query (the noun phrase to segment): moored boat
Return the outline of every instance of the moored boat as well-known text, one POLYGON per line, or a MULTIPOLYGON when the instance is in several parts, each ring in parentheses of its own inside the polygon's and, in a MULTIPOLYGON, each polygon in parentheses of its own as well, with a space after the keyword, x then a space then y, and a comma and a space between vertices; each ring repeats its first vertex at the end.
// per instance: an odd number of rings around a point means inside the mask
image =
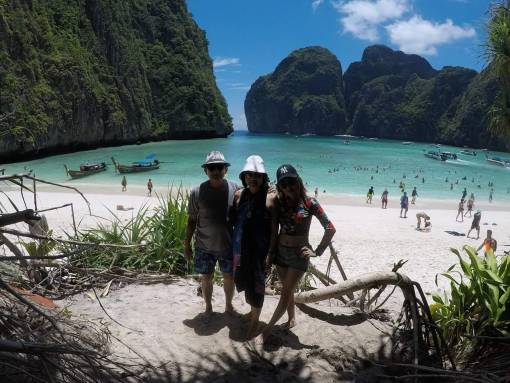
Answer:
POLYGON ((139 161, 133 162, 129 165, 120 164, 116 161, 114 157, 111 158, 116 170, 120 173, 132 173, 149 171, 159 169, 161 163, 156 159, 154 154, 152 154, 147 156, 143 160, 139 161))
POLYGON ((440 154, 443 156, 445 156, 447 160, 457 160, 458 158, 457 154, 456 153, 448 152, 441 152, 440 154))
POLYGON ((466 155, 476 156, 477 154, 474 150, 464 149, 459 153, 466 155))
POLYGON ((507 167, 510 167, 510 159, 505 159, 498 157, 490 157, 486 158, 487 163, 488 162, 495 165, 507 167))
POLYGON ((443 153, 436 151, 429 151, 423 154, 426 155, 424 156, 437 160, 445 161, 447 160, 447 156, 443 153))
POLYGON ((410 145, 414 143, 409 141, 405 141, 401 143, 404 145, 410 145))
POLYGON ((80 170, 74 170, 68 169, 67 165, 64 165, 66 172, 70 177, 74 179, 83 177, 101 172, 106 170, 107 166, 105 162, 90 162, 92 163, 86 162, 88 163, 80 164, 80 170))

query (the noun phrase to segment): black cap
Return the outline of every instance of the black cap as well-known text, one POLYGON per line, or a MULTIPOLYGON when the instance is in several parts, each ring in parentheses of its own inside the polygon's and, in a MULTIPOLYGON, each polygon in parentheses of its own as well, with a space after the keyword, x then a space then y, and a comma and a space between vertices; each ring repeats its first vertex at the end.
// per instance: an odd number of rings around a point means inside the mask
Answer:
POLYGON ((285 165, 282 165, 278 168, 276 173, 277 183, 279 183, 282 179, 287 178, 298 178, 298 174, 296 170, 292 165, 288 164, 283 164, 285 165))

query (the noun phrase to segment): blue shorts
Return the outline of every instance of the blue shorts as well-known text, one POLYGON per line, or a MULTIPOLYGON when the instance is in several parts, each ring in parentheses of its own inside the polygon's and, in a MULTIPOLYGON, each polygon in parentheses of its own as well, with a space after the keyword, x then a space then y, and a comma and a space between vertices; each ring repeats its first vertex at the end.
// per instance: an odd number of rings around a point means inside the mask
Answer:
POLYGON ((217 260, 219 263, 220 269, 222 273, 233 273, 233 259, 232 250, 219 255, 212 254, 196 248, 195 253, 195 269, 197 273, 202 274, 213 274, 217 260))

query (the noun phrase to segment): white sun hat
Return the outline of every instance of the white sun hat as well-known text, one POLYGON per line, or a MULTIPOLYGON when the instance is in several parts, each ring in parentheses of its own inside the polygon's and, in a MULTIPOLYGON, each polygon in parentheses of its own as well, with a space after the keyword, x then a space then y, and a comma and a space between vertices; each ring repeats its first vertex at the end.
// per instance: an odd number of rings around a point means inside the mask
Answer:
POLYGON ((250 155, 246 160, 245 164, 242 170, 239 175, 240 180, 244 183, 244 173, 246 172, 250 172, 264 174, 266 179, 268 179, 263 160, 259 155, 250 155))

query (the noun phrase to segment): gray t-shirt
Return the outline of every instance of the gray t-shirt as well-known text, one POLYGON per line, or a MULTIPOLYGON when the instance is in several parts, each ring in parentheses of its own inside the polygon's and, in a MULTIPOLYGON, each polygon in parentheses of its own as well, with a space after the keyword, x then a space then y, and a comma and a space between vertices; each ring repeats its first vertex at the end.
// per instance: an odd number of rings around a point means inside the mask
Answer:
POLYGON ((231 205, 235 191, 239 189, 239 186, 232 182, 225 180, 221 188, 212 188, 209 181, 207 181, 192 189, 190 196, 188 207, 188 214, 190 219, 196 220, 195 241, 195 248, 199 249, 206 252, 218 255, 231 250, 231 231, 228 224, 228 210, 231 205))

